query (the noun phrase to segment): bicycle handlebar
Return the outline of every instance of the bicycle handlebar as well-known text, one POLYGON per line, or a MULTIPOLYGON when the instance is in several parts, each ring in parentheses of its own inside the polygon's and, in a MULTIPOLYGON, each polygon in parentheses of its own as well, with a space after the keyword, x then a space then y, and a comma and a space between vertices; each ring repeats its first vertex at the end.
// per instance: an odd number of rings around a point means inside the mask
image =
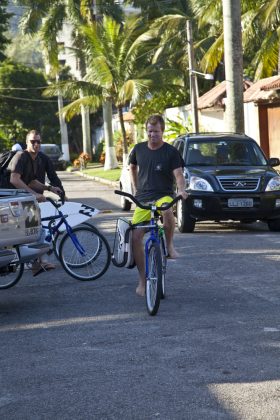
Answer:
MULTIPOLYGON (((146 210, 151 210, 151 206, 155 204, 151 204, 145 205, 140 202, 131 194, 118 190, 114 190, 114 193, 120 195, 125 196, 129 198, 139 207, 146 210)), ((180 196, 176 196, 170 203, 167 203, 161 206, 157 206, 156 209, 156 210, 163 211, 168 209, 172 207, 175 203, 181 199, 182 199, 182 195, 178 195, 180 196)))
POLYGON ((62 205, 61 204, 49 197, 46 197, 46 201, 49 201, 56 209, 60 209, 58 208, 62 205))

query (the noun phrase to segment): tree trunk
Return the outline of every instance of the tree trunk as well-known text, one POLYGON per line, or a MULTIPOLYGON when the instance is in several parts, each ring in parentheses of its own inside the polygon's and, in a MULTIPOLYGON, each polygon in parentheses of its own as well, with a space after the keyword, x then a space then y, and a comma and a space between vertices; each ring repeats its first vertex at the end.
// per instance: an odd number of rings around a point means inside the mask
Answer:
POLYGON ((244 119, 243 96, 243 63, 242 50, 241 27, 241 9, 240 0, 223 0, 223 11, 224 33, 224 45, 225 67, 226 83, 227 95, 225 115, 225 123, 226 131, 242 133, 244 132, 244 119))
POLYGON ((125 126, 124 122, 123 115, 122 107, 120 105, 118 108, 118 113, 121 129, 122 134, 123 152, 123 164, 126 160, 126 156, 127 158, 128 152, 127 139, 125 126))
POLYGON ((280 75, 280 44, 279 42, 278 49, 278 69, 277 74, 280 75))
MULTIPOLYGON (((90 158, 91 161, 92 159, 92 149, 91 134, 90 125, 89 110, 87 106, 81 105, 81 112, 82 124, 83 144, 83 152, 88 154, 90 158)), ((80 92, 80 98, 84 98, 82 97, 84 96, 81 90, 80 92)))
POLYGON ((70 161, 69 145, 68 138, 68 134, 67 125, 65 121, 65 119, 62 112, 63 104, 63 99, 61 94, 58 94, 58 100, 59 120, 60 126, 61 142, 61 146, 63 154, 63 159, 66 161, 70 161))
POLYGON ((103 114, 104 126, 105 148, 105 159, 104 170, 106 170, 113 169, 118 167, 118 161, 117 163, 116 153, 113 140, 112 119, 112 103, 111 101, 107 101, 103 103, 103 114))

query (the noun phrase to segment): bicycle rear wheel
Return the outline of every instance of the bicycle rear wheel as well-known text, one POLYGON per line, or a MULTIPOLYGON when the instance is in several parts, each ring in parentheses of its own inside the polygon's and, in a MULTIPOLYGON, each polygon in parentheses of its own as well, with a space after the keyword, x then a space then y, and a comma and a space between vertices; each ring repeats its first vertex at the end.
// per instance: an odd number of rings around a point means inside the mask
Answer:
POLYGON ((146 304, 149 315, 156 315, 159 307, 162 293, 162 263, 160 247, 157 243, 152 243, 148 250, 148 271, 146 281, 146 304))
POLYGON ((0 290, 10 288, 17 284, 18 282, 21 278, 23 274, 24 270, 24 264, 19 262, 18 254, 11 263, 4 267, 0 267, 0 290))
POLYGON ((108 269, 110 262, 110 247, 104 236, 96 229, 92 229, 91 227, 79 225, 73 228, 70 236, 68 233, 63 236, 59 248, 59 259, 65 271, 72 277, 82 281, 88 281, 95 280, 102 276, 108 269))
POLYGON ((160 240, 160 244, 162 263, 162 282, 161 299, 164 299, 166 295, 166 278, 167 260, 167 254, 165 237, 161 235, 160 240))

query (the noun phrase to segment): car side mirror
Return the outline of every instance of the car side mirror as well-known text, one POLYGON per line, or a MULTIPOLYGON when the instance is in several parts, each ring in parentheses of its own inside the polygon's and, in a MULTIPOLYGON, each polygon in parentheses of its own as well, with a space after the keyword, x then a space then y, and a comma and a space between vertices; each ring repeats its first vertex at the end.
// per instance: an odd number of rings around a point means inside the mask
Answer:
POLYGON ((273 167, 278 166, 280 165, 280 159, 278 158, 269 158, 268 161, 269 166, 273 167))

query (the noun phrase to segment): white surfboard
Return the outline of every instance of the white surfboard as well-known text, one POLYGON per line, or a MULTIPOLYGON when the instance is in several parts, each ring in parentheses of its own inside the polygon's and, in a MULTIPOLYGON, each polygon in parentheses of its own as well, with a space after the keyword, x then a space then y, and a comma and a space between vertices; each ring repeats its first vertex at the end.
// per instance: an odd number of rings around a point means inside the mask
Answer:
MULTIPOLYGON (((99 213, 99 210, 90 206, 80 203, 76 202, 72 202, 66 201, 59 209, 63 214, 68 216, 66 219, 69 225, 73 227, 95 216, 99 213)), ((39 203, 41 214, 41 218, 57 215, 59 211, 48 201, 43 203, 39 203)), ((65 226, 63 223, 59 229, 60 232, 66 231, 65 226)), ((47 225, 49 221, 42 221, 42 225, 47 225)), ((59 223, 60 219, 55 220, 55 224, 59 223)))

